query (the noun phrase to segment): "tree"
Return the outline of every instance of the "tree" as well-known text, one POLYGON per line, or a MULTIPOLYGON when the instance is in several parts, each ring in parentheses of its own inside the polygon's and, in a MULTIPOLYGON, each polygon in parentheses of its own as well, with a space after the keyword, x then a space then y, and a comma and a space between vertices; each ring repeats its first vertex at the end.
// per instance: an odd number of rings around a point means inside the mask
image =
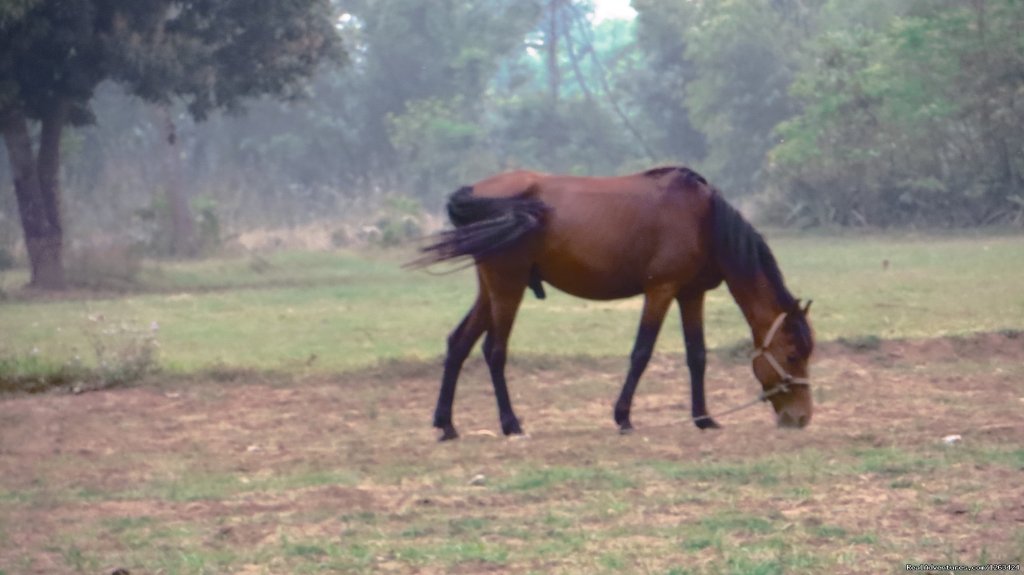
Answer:
POLYGON ((778 127, 781 142, 771 153, 771 169, 778 201, 788 204, 791 217, 811 224, 878 225, 917 223, 929 225, 975 225, 1024 221, 1024 140, 1019 129, 1024 116, 1020 95, 1024 85, 1024 47, 1020 34, 1024 20, 1024 4, 1010 0, 977 0, 970 2, 916 0, 886 1, 874 7, 833 0, 845 12, 844 25, 832 27, 811 43, 791 93, 802 103, 802 113, 778 127), (883 6, 893 16, 883 21, 875 19, 883 6))
POLYGON ((523 37, 540 15, 536 2, 519 0, 439 0, 428 3, 421 0, 353 0, 346 3, 357 41, 358 55, 351 68, 353 90, 348 99, 357 101, 358 113, 349 115, 360 137, 361 146, 373 152, 364 163, 381 178, 395 176, 382 184, 410 187, 418 196, 437 199, 460 181, 450 178, 479 177, 494 168, 494 162, 479 162, 473 151, 480 148, 482 133, 478 126, 488 85, 502 57, 521 46, 523 37), (483 172, 470 174, 474 166, 483 172))
POLYGON ((544 1, 541 17, 521 48, 503 62, 488 92, 487 129, 503 167, 526 167, 556 172, 607 174, 649 165, 656 155, 648 144, 649 126, 639 126, 634 86, 638 70, 645 65, 636 47, 633 22, 618 21, 593 22, 593 2, 586 0, 544 1))
POLYGON ((708 176, 725 189, 735 193, 749 193, 758 189, 762 166, 768 151, 775 142, 774 128, 780 122, 794 115, 798 110, 789 90, 797 66, 800 47, 808 35, 799 11, 791 8, 792 1, 730 0, 702 3, 699 23, 681 32, 687 35, 686 56, 697 68, 696 78, 689 86, 686 103, 692 123, 706 136, 708 154, 703 163, 708 176))
POLYGON ((59 176, 62 132, 66 126, 88 124, 93 118, 89 105, 96 87, 105 79, 122 83, 131 93, 150 101, 165 104, 179 98, 197 120, 216 109, 238 111, 247 97, 266 94, 288 98, 301 95, 303 84, 321 60, 342 55, 329 0, 228 0, 181 3, 170 0, 139 0, 129 3, 112 0, 24 0, 4 4, 0 12, 0 126, 8 156, 31 269, 31 287, 57 289, 63 287, 63 230, 59 176), (33 121, 39 124, 38 137, 31 128, 33 121))
POLYGON ((633 5, 638 12, 636 41, 645 58, 645 65, 634 74, 633 97, 641 106, 641 116, 647 121, 650 133, 656 137, 653 143, 661 155, 675 162, 680 162, 697 167, 707 155, 705 135, 694 126, 686 103, 698 74, 697 65, 686 55, 690 35, 685 32, 696 25, 698 14, 697 6, 691 3, 666 0, 634 0, 633 5))

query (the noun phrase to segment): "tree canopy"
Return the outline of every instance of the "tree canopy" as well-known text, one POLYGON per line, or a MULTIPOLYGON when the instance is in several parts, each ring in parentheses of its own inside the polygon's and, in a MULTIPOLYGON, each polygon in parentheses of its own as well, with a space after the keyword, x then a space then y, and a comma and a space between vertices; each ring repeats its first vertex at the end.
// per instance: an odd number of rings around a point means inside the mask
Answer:
POLYGON ((63 222, 59 181, 61 138, 64 125, 84 125, 94 120, 91 104, 97 86, 106 79, 122 84, 127 92, 152 102, 182 101, 195 119, 202 119, 214 109, 237 110, 244 99, 260 95, 290 97, 302 92, 303 80, 311 76, 319 60, 342 55, 334 25, 332 6, 325 0, 229 0, 181 3, 170 0, 143 0, 127 3, 110 0, 24 0, 5 4, 0 13, 0 119, 32 271, 32 284, 42 287, 62 286, 63 222), (34 120, 41 124, 36 145, 28 123, 34 120))
MULTIPOLYGON (((71 204, 84 207, 78 217, 107 222, 152 204, 163 183, 155 173, 168 123, 176 127, 184 184, 194 198, 203 195, 239 222, 293 221, 342 213, 354 205, 397 193, 436 208, 451 189, 493 172, 513 168, 605 175, 683 162, 705 173, 724 193, 760 204, 759 215, 785 225, 951 225, 1024 224, 1024 145, 1019 127, 1024 116, 1024 4, 1018 0, 724 0, 718 1, 634 0, 635 20, 596 21, 590 0, 284 0, 233 0, 181 3, 168 0, 11 0, 0 4, 0 112, 13 182, 39 181, 41 199, 58 179, 51 166, 62 165, 71 204), (64 134, 53 126, 85 126, 96 116, 99 124, 64 134), (140 99, 165 107, 162 121, 140 99), (64 162, 54 153, 62 139, 68 146, 64 162), (247 100, 251 114, 235 114, 247 100)), ((35 218, 32 229, 60 231, 59 210, 37 210, 16 184, 35 218)), ((0 196, 0 213, 12 213, 13 204, 0 196)))

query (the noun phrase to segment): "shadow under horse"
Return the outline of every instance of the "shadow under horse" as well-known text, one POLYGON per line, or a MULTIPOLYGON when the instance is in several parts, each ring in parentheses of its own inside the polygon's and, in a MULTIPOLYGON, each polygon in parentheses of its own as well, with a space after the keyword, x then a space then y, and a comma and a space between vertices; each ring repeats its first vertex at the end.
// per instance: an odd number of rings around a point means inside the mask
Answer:
POLYGON ((614 409, 614 419, 623 433, 631 430, 630 411, 634 391, 651 356, 663 320, 674 299, 679 305, 691 384, 691 405, 694 424, 701 429, 719 427, 707 412, 704 389, 706 355, 703 322, 705 293, 725 282, 750 327, 756 349, 751 365, 763 389, 759 398, 772 403, 780 427, 804 427, 810 422, 813 408, 807 373, 814 339, 805 308, 788 291, 773 254, 760 234, 699 173, 684 167, 665 167, 627 176, 604 178, 576 177, 517 171, 497 175, 452 193, 446 206, 454 229, 440 233, 411 266, 421 266, 470 256, 475 261, 479 290, 473 307, 450 335, 433 425, 442 431, 441 441, 459 437, 451 418, 456 385, 462 365, 479 338, 484 334, 483 352, 492 379, 503 432, 507 435, 523 433, 508 394, 505 372, 509 334, 527 286, 542 299, 545 283, 582 299, 609 300, 644 294, 644 305, 626 379, 614 409))

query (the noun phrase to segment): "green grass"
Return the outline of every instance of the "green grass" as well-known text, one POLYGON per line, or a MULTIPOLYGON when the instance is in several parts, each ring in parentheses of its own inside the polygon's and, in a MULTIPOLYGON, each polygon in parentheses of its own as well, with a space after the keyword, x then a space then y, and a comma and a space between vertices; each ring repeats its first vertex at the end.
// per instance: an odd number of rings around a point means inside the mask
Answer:
POLYGON ((724 462, 709 462, 699 466, 668 461, 656 461, 649 463, 657 472, 670 479, 685 482, 697 481, 702 482, 719 482, 738 485, 756 484, 764 486, 777 485, 781 481, 783 476, 789 477, 793 474, 789 467, 791 461, 775 460, 724 462))
POLYGON ((525 491, 538 490, 547 491, 554 488, 563 487, 569 487, 575 490, 586 490, 625 489, 633 486, 632 480, 621 474, 601 468, 579 468, 559 466, 541 468, 528 468, 518 471, 516 475, 500 484, 500 489, 510 491, 525 491))
MULTIPOLYGON (((244 369, 299 371, 333 371, 363 368, 388 359, 432 359, 443 353, 445 337, 472 304, 476 287, 471 269, 443 277, 402 270, 403 253, 379 254, 372 258, 344 253, 285 253, 267 257, 269 267, 257 273, 246 259, 165 264, 146 272, 140 293, 114 298, 0 302, 0 359, 27 364, 31 357, 43 367, 67 364, 76 355, 93 362, 89 337, 104 327, 157 325, 161 367, 172 372, 185 373, 206 369, 244 369)), ((790 237, 769 238, 794 294, 815 300, 811 316, 819 341, 843 339, 857 349, 872 349, 880 339, 928 337, 986 331, 1014 331, 1024 326, 1024 237, 940 238, 834 238, 790 237), (880 262, 890 260, 888 271, 880 262)), ((640 298, 619 302, 589 302, 550 290, 545 302, 526 297, 513 337, 513 355, 626 356, 631 347, 641 306, 640 298)), ((749 331, 727 291, 722 287, 709 295, 706 332, 710 347, 723 349, 749 339, 749 331)), ((677 312, 670 314, 658 345, 661 353, 683 353, 677 312)))
MULTIPOLYGON (((525 572, 523 565, 540 566, 534 572, 587 573, 645 572, 718 574, 835 572, 856 568, 837 552, 862 553, 865 546, 884 552, 895 543, 871 531, 864 531, 846 517, 792 520, 780 512, 797 507, 778 496, 787 487, 758 479, 769 469, 822 498, 841 487, 885 480, 897 472, 914 484, 929 483, 919 496, 940 494, 961 499, 975 493, 965 488, 982 465, 991 473, 1014 470, 1022 451, 1014 446, 982 446, 951 451, 944 447, 843 449, 824 454, 811 452, 781 453, 718 462, 716 472, 703 476, 704 461, 680 461, 667 468, 662 461, 635 459, 627 453, 598 467, 578 465, 536 468, 528 461, 505 461, 507 479, 471 489, 432 474, 428 488, 408 486, 410 493, 425 492, 442 501, 395 512, 308 510, 274 515, 230 515, 234 506, 249 501, 289 501, 305 486, 318 484, 328 476, 306 473, 242 485, 217 473, 194 472, 181 477, 182 490, 170 489, 161 478, 144 483, 128 493, 91 494, 81 502, 90 505, 137 499, 161 509, 176 505, 185 510, 205 501, 224 511, 208 519, 168 520, 148 515, 108 517, 93 524, 75 522, 55 533, 46 551, 62 560, 67 573, 94 572, 115 562, 133 572, 198 573, 232 572, 257 564, 267 573, 313 573, 394 571, 525 572), (234 541, 230 525, 264 525, 266 535, 251 541, 234 541), (673 519, 672 509, 685 509, 692 501, 677 492, 699 490, 702 499, 697 513, 673 519), (936 484, 934 476, 962 479, 936 484), (477 509, 473 498, 492 503, 477 509), (96 548, 115 549, 109 557, 96 548), (443 503, 447 498, 458 502, 454 508, 443 503), (554 572, 542 567, 558 564, 554 572)), ((53 508, 57 500, 1 503, 0 509, 53 508)), ((934 554, 945 542, 940 539, 912 545, 934 554)), ((17 554, 0 560, 0 568, 14 568, 17 554)), ((980 489, 975 507, 981 508, 986 494, 980 489)), ((864 560, 862 555, 851 554, 848 561, 864 560)), ((923 506, 920 513, 934 513, 933 507, 923 506)))

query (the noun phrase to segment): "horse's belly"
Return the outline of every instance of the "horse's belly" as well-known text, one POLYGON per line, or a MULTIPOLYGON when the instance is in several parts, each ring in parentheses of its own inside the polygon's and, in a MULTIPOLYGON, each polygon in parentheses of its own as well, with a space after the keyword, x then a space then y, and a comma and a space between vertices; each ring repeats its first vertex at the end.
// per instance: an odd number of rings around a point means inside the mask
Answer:
POLYGON ((560 290, 577 297, 594 300, 609 300, 626 298, 643 293, 643 285, 627 282, 619 282, 611 283, 602 281, 598 278, 594 278, 583 276, 566 277, 559 275, 549 276, 542 271, 542 279, 546 282, 560 290))
POLYGON ((599 266, 565 257, 563 253, 560 257, 543 260, 537 262, 542 280, 560 290, 580 298, 599 300, 620 299, 643 293, 645 284, 643 272, 635 269, 636 263, 625 263, 620 266, 599 266))

